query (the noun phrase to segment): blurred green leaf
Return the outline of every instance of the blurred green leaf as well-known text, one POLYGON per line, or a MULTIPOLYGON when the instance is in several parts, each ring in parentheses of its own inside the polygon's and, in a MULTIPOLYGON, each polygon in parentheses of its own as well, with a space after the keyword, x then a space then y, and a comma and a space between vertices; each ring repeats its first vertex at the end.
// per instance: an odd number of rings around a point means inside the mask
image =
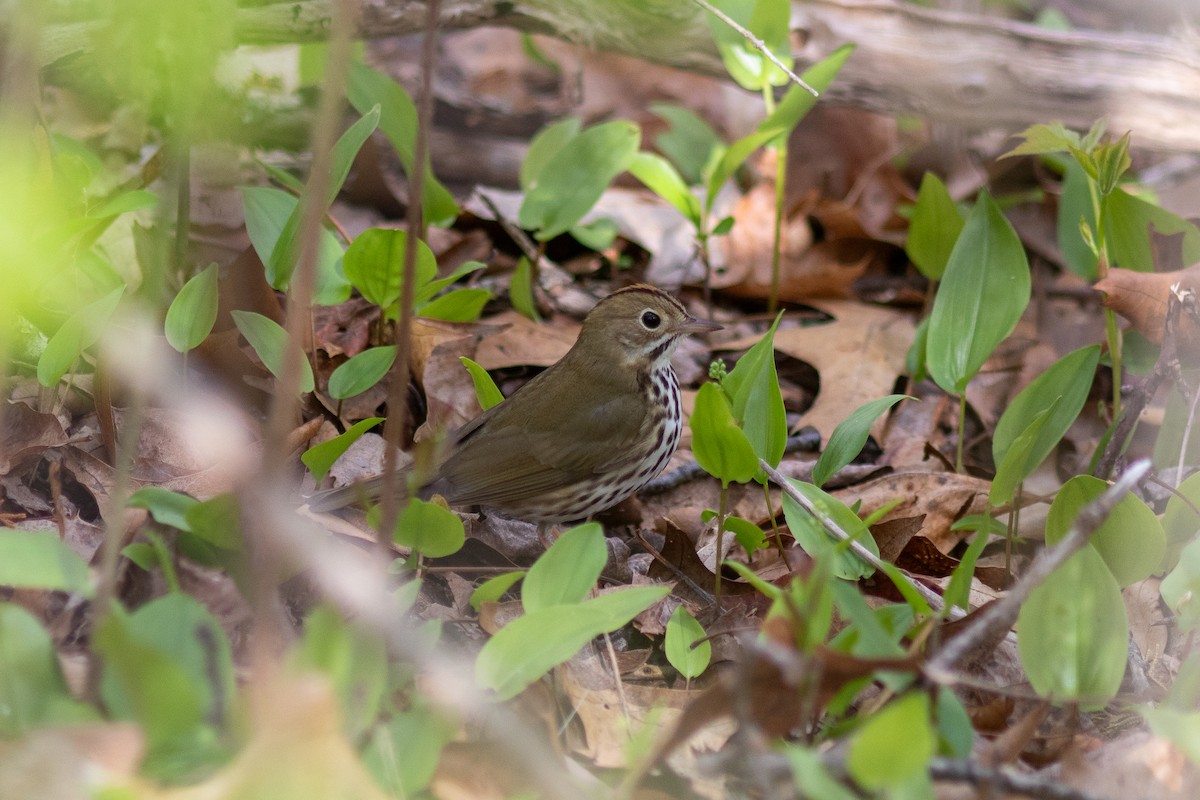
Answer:
POLYGON ((684 182, 690 186, 698 184, 703 180, 703 172, 715 148, 722 144, 720 137, 710 125, 693 111, 682 106, 660 102, 649 104, 648 109, 669 124, 668 130, 657 135, 654 140, 655 147, 674 165, 684 182))
POLYGON ((544 127, 531 139, 519 170, 519 186, 524 191, 529 191, 553 156, 559 152, 565 145, 579 134, 582 124, 578 117, 570 116, 544 127))
POLYGON ((182 288, 169 307, 165 319, 165 333, 168 343, 177 351, 185 353, 193 349, 206 339, 216 322, 218 306, 218 265, 214 263, 190 279, 182 288))
MULTIPOLYGON (((788 77, 741 34, 715 15, 706 13, 710 29, 727 71, 741 87, 755 92, 767 86, 775 86, 788 82, 788 77)), ((713 0, 713 5, 760 39, 771 52, 790 69, 793 64, 790 39, 790 3, 786 0, 713 0)))
POLYGON ((103 297, 85 306, 66 320, 49 340, 38 361, 37 372, 38 381, 45 387, 54 387, 74 365, 84 351, 99 341, 110 319, 120 302, 125 290, 123 286, 111 291, 103 297))
POLYGON ((311 393, 316 386, 311 366, 298 347, 289 347, 288 333, 272 320, 258 313, 235 310, 230 313, 240 333, 244 336, 271 374, 278 378, 283 374, 287 353, 292 352, 298 361, 300 372, 299 389, 302 394, 311 393))
POLYGON ((928 695, 918 690, 901 696, 866 718, 851 739, 846 764, 849 773, 861 785, 869 790, 893 788, 925 773, 936 750, 936 739, 930 721, 930 707, 928 695))
POLYGON ((709 213, 720 191, 725 184, 752 153, 782 133, 782 129, 758 130, 730 144, 723 153, 708 178, 704 205, 705 213, 709 213))
POLYGON ((0 603, 0 677, 0 737, 7 739, 19 737, 41 726, 99 721, 99 714, 93 709, 75 700, 64 678, 52 640, 35 617, 23 608, 12 603, 0 603))
POLYGON ((667 160, 652 153, 640 152, 634 158, 629 168, 630 173, 663 199, 672 205, 699 230, 702 223, 702 214, 699 202, 681 176, 667 160))
POLYGON ((182 493, 148 485, 131 494, 127 506, 147 509, 156 522, 189 532, 190 526, 185 517, 188 510, 199 504, 198 500, 182 493))
POLYGON ((518 261, 510 280, 509 295, 514 310, 531 320, 536 321, 540 320, 533 294, 533 273, 532 264, 526 256, 521 256, 518 261))
POLYGON ((1116 694, 1124 674, 1128 645, 1127 617, 1119 586, 1095 548, 1084 547, 1033 591, 1020 610, 1017 627, 1020 659, 1034 689, 1041 696, 1060 702, 1079 701, 1085 710, 1101 708, 1116 694))
MULTIPOLYGON (((815 106, 819 98, 802 85, 792 83, 772 113, 758 125, 758 130, 776 129, 781 131, 781 136, 789 134, 796 126, 815 106)), ((823 93, 832 83, 846 61, 856 48, 855 44, 846 44, 839 47, 828 56, 805 70, 800 76, 807 84, 818 92, 823 93)))
MULTIPOLYGON (((392 539, 401 546, 411 548, 414 553, 430 558, 438 558, 451 555, 461 549, 465 541, 465 531, 462 521, 455 513, 439 503, 412 498, 398 516, 392 539)), ((378 527, 380 520, 380 506, 373 506, 367 514, 368 524, 378 527)))
POLYGON ((0 586, 46 590, 55 590, 79 594, 86 598, 93 595, 87 564, 52 531, 32 531, 0 529, 0 586))
POLYGON ((338 698, 344 728, 348 737, 355 741, 374 725, 381 710, 388 680, 387 652, 384 639, 360 624, 347 620, 335 609, 327 605, 320 605, 305 618, 302 639, 289 655, 289 665, 301 672, 318 671, 330 679, 338 698))
POLYGON ((478 586, 471 596, 469 603, 477 613, 485 603, 496 602, 514 585, 525 576, 526 572, 522 570, 509 572, 494 576, 478 586))
MULTIPOLYGON (((1165 535, 1162 526, 1154 512, 1139 498, 1128 494, 1114 507, 1105 521, 1091 536, 1089 543, 1102 558, 1121 587, 1128 586, 1144 579, 1153 573, 1161 562, 1165 546, 1165 535)), ((1049 510, 1046 521, 1045 538, 1049 546, 1065 537, 1081 509, 1090 502, 1100 497, 1108 487, 1106 482, 1089 475, 1077 475, 1066 482, 1059 490, 1049 510)))
MULTIPOLYGON (((267 269, 267 280, 276 289, 286 289, 286 282, 271 270, 272 254, 275 250, 285 226, 297 207, 298 199, 284 191, 267 187, 243 187, 241 191, 247 232, 257 255, 267 269)), ((344 252, 335 236, 323 226, 318 233, 317 260, 317 280, 313 300, 320 305, 334 305, 349 299, 351 285, 338 268, 344 252)))

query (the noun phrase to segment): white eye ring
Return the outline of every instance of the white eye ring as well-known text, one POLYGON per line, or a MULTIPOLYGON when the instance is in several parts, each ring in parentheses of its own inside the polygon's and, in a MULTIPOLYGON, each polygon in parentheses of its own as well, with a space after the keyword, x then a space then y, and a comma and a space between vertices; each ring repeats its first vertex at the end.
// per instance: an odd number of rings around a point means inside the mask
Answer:
POLYGON ((661 326, 662 322, 661 316, 657 313, 650 309, 645 309, 640 316, 639 320, 642 326, 648 330, 656 330, 661 326))

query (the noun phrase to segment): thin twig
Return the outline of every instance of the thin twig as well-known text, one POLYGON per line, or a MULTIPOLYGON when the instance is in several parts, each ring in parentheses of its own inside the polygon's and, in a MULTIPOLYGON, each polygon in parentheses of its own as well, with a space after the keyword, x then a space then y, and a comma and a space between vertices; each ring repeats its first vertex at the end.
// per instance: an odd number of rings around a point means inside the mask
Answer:
POLYGON ((432 84, 433 67, 436 56, 436 36, 440 5, 439 0, 428 0, 427 18, 422 50, 420 95, 417 99, 417 128, 410 174, 406 223, 407 233, 403 267, 404 278, 400 303, 400 313, 395 342, 398 354, 391 371, 388 395, 388 417, 384 432, 385 443, 380 518, 377 540, 379 553, 385 556, 400 509, 400 484, 403 479, 397 472, 397 461, 401 443, 401 435, 407 424, 407 394, 410 377, 410 358, 417 249, 418 243, 424 232, 423 197, 428 160, 428 133, 432 120, 433 97, 432 84))
POLYGON ((1056 546, 1042 551, 1016 583, 1000 599, 983 609, 974 620, 930 659, 925 669, 926 676, 934 682, 951 685, 957 676, 954 670, 960 662, 997 631, 1008 630, 1016 620, 1021 606, 1036 587, 1040 585, 1060 566, 1086 544, 1090 536, 1100 527, 1114 507, 1144 476, 1150 468, 1150 462, 1143 459, 1131 465, 1119 479, 1101 496, 1081 509, 1068 533, 1056 546))
POLYGON ((790 80, 802 87, 815 97, 820 97, 819 92, 786 66, 782 62, 763 41, 723 12, 715 7, 705 0, 693 0, 699 5, 711 13, 747 40, 754 48, 758 50, 770 61, 788 76, 790 80))
MULTIPOLYGON (((829 533, 839 540, 848 542, 849 547, 853 553, 870 565, 881 571, 885 571, 888 565, 826 515, 821 513, 807 498, 794 488, 786 478, 761 458, 759 464, 769 477, 784 493, 811 513, 829 533)), ((934 591, 909 576, 902 570, 898 570, 900 575, 909 583, 910 587, 924 598, 934 611, 940 611, 945 605, 943 599, 934 591)), ((962 612, 958 609, 951 609, 952 616, 961 616, 962 612)))

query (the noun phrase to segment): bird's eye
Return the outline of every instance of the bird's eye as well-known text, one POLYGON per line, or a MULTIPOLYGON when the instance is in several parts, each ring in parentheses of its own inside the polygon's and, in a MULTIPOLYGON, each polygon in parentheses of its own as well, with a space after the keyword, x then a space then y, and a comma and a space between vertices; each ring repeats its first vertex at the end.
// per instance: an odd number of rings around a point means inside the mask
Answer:
POLYGON ((661 324, 661 317, 656 313, 650 310, 645 310, 641 316, 641 322, 646 329, 651 330, 656 330, 661 324))

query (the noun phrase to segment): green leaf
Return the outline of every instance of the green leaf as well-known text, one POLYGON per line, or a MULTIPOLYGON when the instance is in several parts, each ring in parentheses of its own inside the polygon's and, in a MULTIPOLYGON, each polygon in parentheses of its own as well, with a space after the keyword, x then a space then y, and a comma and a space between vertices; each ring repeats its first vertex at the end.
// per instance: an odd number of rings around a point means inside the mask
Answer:
POLYGON ((553 156, 559 152, 566 144, 577 136, 581 128, 581 122, 578 117, 570 116, 542 128, 531 140, 519 170, 519 184, 522 191, 529 191, 553 156))
POLYGON ((813 469, 812 483, 819 487, 830 477, 853 460, 862 450, 869 436, 871 428, 877 419, 903 398, 916 399, 908 395, 894 394, 883 398, 866 403, 854 411, 835 428, 825 448, 813 469))
POLYGON ((664 650, 669 662, 684 678, 689 680, 702 674, 707 668, 711 660, 711 643, 703 640, 706 635, 703 626, 681 605, 676 608, 668 622, 664 642, 664 650))
MULTIPOLYGON (((344 274, 368 301, 386 310, 396 306, 402 295, 404 275, 404 256, 407 243, 407 232, 393 229, 370 228, 358 235, 347 250, 343 262, 344 274)), ((437 271, 436 258, 426 243, 418 240, 415 267, 415 288, 420 287, 433 279, 437 271)))
POLYGON ((358 422, 338 436, 309 448, 301 456, 302 461, 318 482, 324 479, 335 462, 344 454, 346 450, 366 432, 383 421, 381 417, 372 417, 358 422))
POLYGON ((437 294, 471 273, 486 269, 486 265, 480 261, 470 260, 464 262, 446 276, 428 281, 415 287, 414 298, 414 304, 419 311, 429 304, 437 294))
POLYGON ((599 523, 589 522, 575 527, 562 534, 531 566, 522 586, 522 603, 527 614, 554 606, 578 604, 592 591, 607 561, 608 555, 602 528, 599 523))
MULTIPOLYGON (((849 551, 847 547, 836 540, 808 510, 784 493, 782 497, 782 506, 789 529, 804 551, 815 559, 833 559, 833 575, 846 580, 854 580, 872 575, 874 568, 849 551)), ((867 526, 857 514, 842 502, 810 483, 789 479, 792 486, 814 505, 820 513, 833 521, 846 533, 878 556, 878 547, 867 526)))
POLYGON ((766 538, 764 531, 757 525, 750 521, 734 515, 726 516, 725 529, 733 533, 739 545, 750 555, 765 546, 766 538))
POLYGON ((509 295, 514 310, 526 317, 536 322, 540 319, 534 300, 533 289, 532 265, 528 258, 521 256, 518 261, 510 280, 509 295))
POLYGON ((668 123, 670 129, 657 135, 654 140, 655 147, 670 160, 688 185, 695 185, 701 182, 704 170, 715 148, 722 144, 720 137, 708 123, 692 111, 682 106, 666 103, 651 103, 648 107, 650 111, 668 123))
POLYGON ((724 152, 709 176, 707 182, 704 208, 706 214, 711 211, 712 205, 721 189, 753 152, 782 133, 782 129, 758 130, 732 143, 724 152))
POLYGON ((232 494, 222 494, 189 507, 185 513, 186 529, 203 541, 222 549, 236 551, 242 548, 241 523, 241 516, 237 497, 232 494))
POLYGON ((1180 550, 1176 563, 1163 580, 1160 587, 1160 594, 1167 605, 1176 615, 1176 621, 1182 631, 1192 632, 1200 628, 1200 540, 1193 540, 1180 550))
POLYGON ((930 722, 929 696, 917 690, 899 697, 867 718, 851 739, 846 764, 850 775, 860 784, 869 790, 879 790, 895 786, 925 773, 936 750, 936 738, 930 722))
POLYGON ((168 490, 160 487, 148 486, 138 490, 131 495, 127 503, 129 507, 143 508, 149 511, 152 517, 160 524, 170 526, 183 531, 190 531, 190 525, 186 519, 187 511, 199 504, 198 500, 182 493, 168 490))
POLYGON ((937 384, 950 394, 960 395, 997 345, 1011 333, 1028 304, 1030 293, 1030 273, 1023 246, 1015 232, 991 197, 984 191, 970 216, 952 252, 931 313, 927 347, 928 370, 937 384))
POLYGON ((702 214, 699 202, 681 176, 667 160, 652 153, 640 152, 634 158, 629 168, 629 172, 664 200, 673 206, 699 230, 702 223, 702 214))
MULTIPOLYGON (((242 194, 247 232, 257 255, 267 269, 267 280, 275 289, 286 290, 287 282, 271 270, 272 257, 285 226, 297 207, 298 199, 284 191, 267 187, 243 187, 242 194)), ((348 300, 351 287, 339 267, 343 254, 343 250, 336 237, 323 226, 318 233, 317 260, 317 279, 313 298, 319 305, 334 305, 348 300)))
POLYGON ((82 308, 66 320, 49 340, 38 361, 37 372, 38 381, 45 387, 54 387, 74 365, 84 351, 96 343, 103 334, 109 320, 119 304, 126 287, 121 286, 82 308))
POLYGON ((526 194, 518 215, 520 225, 536 232, 536 237, 543 242, 569 230, 591 209, 614 178, 627 169, 637 152, 640 139, 640 131, 637 125, 629 121, 617 120, 589 128, 572 138, 550 157, 542 169, 534 186, 526 194))
POLYGON ((1200 473, 1194 473, 1183 481, 1169 498, 1162 519, 1162 524, 1166 538, 1166 551, 1162 562, 1156 572, 1166 572, 1174 567, 1184 546, 1196 539, 1200 531, 1200 514, 1196 510, 1200 505, 1200 473))
POLYGON ((964 225, 962 214, 939 178, 931 172, 926 172, 922 179, 906 242, 906 253, 924 276, 930 280, 940 280, 945 271, 949 257, 964 225))
POLYGON ((393 366, 398 352, 396 346, 391 345, 370 348, 352 357, 335 369, 329 378, 328 389, 330 396, 337 400, 344 400, 366 391, 375 385, 386 376, 393 366))
MULTIPOLYGON (((439 503, 412 498, 399 514, 392 539, 399 545, 411 548, 414 552, 430 558, 438 558, 451 555, 461 549, 465 541, 465 531, 462 521, 455 513, 439 503)), ((367 514, 368 523, 377 528, 380 521, 380 506, 374 506, 367 514)))
MULTIPOLYGON (((1100 555, 1120 586, 1128 586, 1149 576, 1159 567, 1165 548, 1165 533, 1156 515, 1141 499, 1133 495, 1127 495, 1113 509, 1105 521, 1091 536, 1089 543, 1100 555)), ((1050 507, 1046 521, 1045 538, 1048 546, 1064 538, 1083 506, 1101 496, 1108 487, 1104 481, 1089 475, 1078 475, 1067 481, 1060 489, 1050 507)))
POLYGON ((485 306, 492 296, 491 291, 484 288, 465 288, 452 291, 438 297, 419 307, 418 312, 421 316, 451 322, 472 322, 478 320, 485 306))
POLYGON ((35 617, 23 608, 12 603, 0 603, 0 736, 6 739, 18 737, 44 725, 99 721, 99 714, 73 698, 62 673, 52 640, 35 617))
POLYGON ((741 428, 736 424, 724 392, 721 387, 713 383, 704 383, 697 394, 693 412, 689 420, 689 426, 693 435, 692 449, 698 463, 709 473, 727 485, 731 482, 749 482, 759 471, 758 460, 753 446, 741 428))
POLYGON ((915 383, 927 378, 927 352, 929 317, 925 316, 917 325, 912 343, 906 353, 905 360, 905 370, 915 383))
POLYGON ((87 564, 52 531, 22 531, 0 528, 0 586, 61 591, 80 594, 84 597, 92 597, 92 590, 87 564))
POLYGON ((574 605, 558 605, 546 607, 513 620, 496 633, 483 647, 476 661, 476 680, 481 687, 495 691, 500 699, 511 699, 555 666, 572 657, 594 637, 621 628, 637 615, 671 592, 667 586, 642 586, 616 590, 574 605))
POLYGON ((479 612, 483 605, 490 602, 498 602, 503 595, 514 585, 527 574, 524 570, 505 573, 492 577, 475 589, 470 598, 470 604, 475 611, 479 612))
MULTIPOLYGON (((418 117, 416 108, 406 91, 388 76, 358 63, 352 63, 347 84, 347 97, 360 114, 378 104, 381 108, 379 127, 395 149, 405 171, 411 177, 414 173, 414 154, 418 117)), ((423 184, 422 203, 427 224, 439 227, 448 227, 459 214, 459 209, 451 194, 435 177, 427 165, 423 184)))
POLYGON ((1002 463, 1009 449, 1020 433, 1029 427, 1035 417, 1053 406, 1055 410, 1031 450, 1018 482, 1033 472, 1052 451, 1076 419, 1086 401, 1099 360, 1101 350, 1097 344, 1079 349, 1063 357, 1022 390, 1013 400, 1000 418, 993 436, 993 457, 996 464, 1002 463))
POLYGON ((1057 237, 1059 248, 1066 264, 1070 270, 1091 283, 1098 278, 1098 257, 1081 233, 1081 225, 1088 225, 1094 232, 1096 223, 1088 177, 1080 165, 1073 159, 1066 159, 1057 217, 1057 237))
POLYGON ((993 506, 1001 506, 1011 501, 1017 486, 1036 468, 1038 462, 1034 462, 1035 450, 1051 418, 1056 412, 1062 399, 1061 395, 1054 397, 1051 405, 1038 411, 1028 425, 1007 449, 1004 457, 998 464, 989 494, 989 504, 993 506))
POLYGON ((1068 152, 1073 148, 1078 148, 1081 144, 1080 137, 1074 132, 1067 129, 1060 123, 1049 124, 1034 124, 1016 136, 1024 141, 1001 157, 1009 157, 1021 155, 1037 155, 1053 153, 1068 152))
POLYGON ((221 755, 219 741, 209 719, 227 719, 232 706, 235 686, 229 645, 218 623, 201 604, 181 592, 154 599, 131 614, 115 607, 96 628, 95 645, 105 664, 100 693, 115 718, 136 720, 147 737, 150 751, 143 767, 152 774, 175 777, 214 763, 221 755))
POLYGON ((190 279, 182 288, 168 308, 165 319, 165 335, 168 342, 178 352, 185 353, 195 348, 209 335, 216 321, 218 306, 218 265, 214 263, 190 279))
POLYGON ((323 604, 313 610, 305 619, 302 639, 289 655, 289 665, 299 671, 317 671, 329 678, 337 695, 345 732, 353 741, 361 736, 376 722, 387 687, 388 673, 387 651, 383 638, 363 626, 347 620, 336 610, 323 604))
POLYGON ((1167 740, 1190 760, 1193 766, 1200 765, 1200 713, 1189 710, 1182 710, 1161 706, 1157 707, 1143 706, 1137 709, 1146 720, 1154 734, 1159 738, 1167 740))
POLYGON ((809 749, 793 743, 785 743, 784 749, 797 787, 803 787, 807 796, 824 800, 860 800, 860 795, 846 787, 833 776, 816 749, 809 749))
POLYGON ((720 384, 729 397, 732 412, 751 444, 756 455, 773 467, 777 466, 782 457, 787 437, 787 427, 785 411, 774 359, 773 336, 782 317, 782 311, 761 339, 739 358, 734 368, 720 384))
POLYGON ((143 189, 120 192, 100 205, 87 211, 86 216, 91 219, 102 219, 118 216, 125 213, 153 207, 157 204, 158 198, 154 193, 143 189))
MULTIPOLYGON (((357 121, 340 137, 333 147, 329 182, 325 195, 321 200, 321 216, 323 217, 340 191, 356 156, 362 145, 378 126, 380 118, 380 107, 377 103, 357 121)), ((299 234, 302 208, 297 204, 291 211, 284 224, 266 265, 273 287, 282 288, 289 284, 299 255, 299 234)))
POLYGON ((476 362, 464 356, 460 357, 460 361, 468 371, 471 377, 480 407, 485 410, 497 405, 505 399, 488 372, 476 362))
POLYGON ((1085 546, 1034 590, 1021 608, 1018 620, 1018 646, 1021 662, 1037 694, 1060 702, 1079 701, 1087 711, 1103 707, 1117 692, 1124 674, 1128 645, 1128 624, 1119 586, 1097 551, 1085 546))
MULTIPOLYGON (((709 27, 726 68, 732 78, 745 89, 756 91, 768 86, 780 85, 788 81, 788 77, 738 32, 710 12, 707 16, 709 27)), ((760 39, 771 52, 790 69, 793 63, 789 33, 790 5, 786 0, 715 0, 712 4, 760 39)))
POLYGON ((239 331, 246 339, 269 371, 277 378, 282 375, 287 354, 290 350, 299 363, 300 369, 299 389, 302 394, 312 392, 316 386, 311 366, 298 347, 289 347, 288 333, 272 320, 255 312, 235 310, 231 314, 239 331))
POLYGON ((1102 208, 1110 260, 1113 266, 1146 272, 1154 271, 1159 268, 1161 259, 1156 259, 1156 246, 1151 237, 1151 227, 1159 235, 1182 236, 1182 263, 1191 264, 1200 261, 1200 230, 1193 224, 1169 211, 1118 188, 1106 197, 1102 208))
MULTIPOLYGON (((803 86, 793 83, 770 115, 759 124, 758 130, 779 129, 784 135, 789 134, 816 104, 819 98, 803 86)), ((828 56, 805 70, 800 76, 809 86, 821 93, 828 89, 846 61, 856 48, 855 44, 847 44, 841 46, 828 56)))
POLYGON ((363 756, 364 762, 391 797, 407 798, 430 796, 422 791, 431 781, 438 767, 441 752, 445 745, 454 740, 459 727, 437 712, 418 706, 394 716, 384 724, 374 727, 363 756))

